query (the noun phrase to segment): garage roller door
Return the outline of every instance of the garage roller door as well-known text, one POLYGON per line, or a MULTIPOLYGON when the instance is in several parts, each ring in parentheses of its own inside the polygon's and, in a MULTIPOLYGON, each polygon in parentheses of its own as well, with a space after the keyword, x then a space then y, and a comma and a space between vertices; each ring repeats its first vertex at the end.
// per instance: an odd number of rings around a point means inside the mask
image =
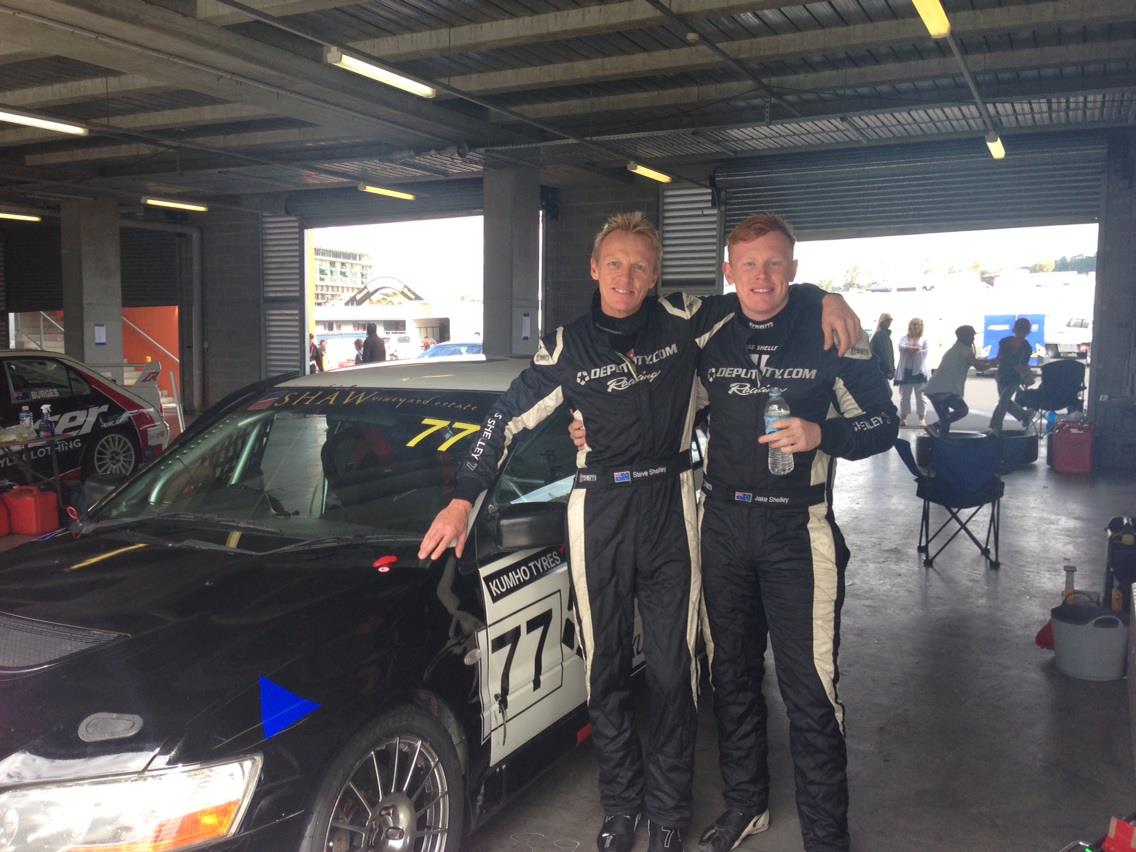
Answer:
POLYGON ((663 243, 661 292, 684 290, 690 292, 711 293, 716 291, 720 261, 718 245, 722 242, 720 227, 720 211, 712 205, 711 190, 701 187, 664 188, 661 199, 661 236, 663 243))
POLYGON ((1010 137, 1005 140, 1007 157, 999 162, 990 158, 981 139, 912 146, 831 151, 730 162, 721 166, 714 175, 719 189, 724 190, 726 233, 752 212, 771 210, 786 216, 794 225, 800 238, 813 239, 1094 222, 1100 215, 1106 141, 1070 135, 1044 138, 1010 137))
POLYGON ((286 216, 264 215, 261 220, 262 273, 263 367, 265 377, 295 372, 306 373, 307 349, 304 325, 303 235, 298 219, 286 216))

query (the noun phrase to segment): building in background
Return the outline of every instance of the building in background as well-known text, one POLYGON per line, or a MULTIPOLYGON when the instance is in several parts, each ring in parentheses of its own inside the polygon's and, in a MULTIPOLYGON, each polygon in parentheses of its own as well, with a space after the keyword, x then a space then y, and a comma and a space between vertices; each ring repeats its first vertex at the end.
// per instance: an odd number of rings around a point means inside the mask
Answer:
POLYGON ((371 256, 367 254, 327 248, 317 246, 313 248, 314 254, 314 304, 320 305, 336 301, 340 301, 356 292, 371 279, 373 266, 371 256))

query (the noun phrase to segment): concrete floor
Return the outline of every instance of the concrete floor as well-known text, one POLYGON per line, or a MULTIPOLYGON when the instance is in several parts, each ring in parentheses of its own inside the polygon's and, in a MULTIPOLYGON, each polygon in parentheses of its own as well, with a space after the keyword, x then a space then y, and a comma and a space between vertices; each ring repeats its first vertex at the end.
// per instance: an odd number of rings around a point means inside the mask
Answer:
MULTIPOLYGON (((1033 638, 1061 597, 1064 562, 1078 565, 1078 587, 1099 589, 1103 578, 1106 522, 1114 515, 1136 513, 1136 488, 1131 477, 1058 475, 1041 462, 1008 475, 1002 509, 1002 569, 989 571, 972 544, 956 541, 928 570, 915 553, 920 508, 912 479, 895 452, 860 462, 840 464, 835 512, 853 553, 843 614, 840 694, 846 706, 853 846, 857 850, 1022 850, 1055 852, 1074 839, 1093 841, 1106 832, 1110 815, 1126 815, 1136 809, 1132 743, 1125 681, 1098 683, 1070 679, 1056 671, 1052 653, 1036 648, 1033 638)), ((559 763, 467 843, 468 852, 591 850, 600 819, 594 751, 588 744, 559 763)), ((801 848, 783 706, 772 677, 764 688, 771 713, 772 828, 738 847, 746 852, 792 852, 801 848)), ((696 831, 713 819, 722 807, 710 695, 702 695, 694 807, 696 831)))

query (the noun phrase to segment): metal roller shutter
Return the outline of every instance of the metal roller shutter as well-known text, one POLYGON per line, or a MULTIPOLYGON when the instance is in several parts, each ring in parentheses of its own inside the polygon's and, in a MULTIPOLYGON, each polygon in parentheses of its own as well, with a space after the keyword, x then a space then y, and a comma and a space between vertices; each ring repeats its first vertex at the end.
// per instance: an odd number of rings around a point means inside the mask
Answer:
POLYGON ((814 239, 1090 222, 1099 219, 1103 184, 1105 139, 1066 136, 1045 138, 1014 137, 1007 141, 1007 158, 998 162, 989 157, 981 140, 962 140, 928 145, 832 151, 731 162, 720 167, 714 175, 718 186, 725 191, 725 232, 753 212, 772 210, 789 218, 801 238, 814 239))
POLYGON ((303 220, 305 226, 311 228, 427 219, 480 214, 484 208, 482 181, 478 179, 445 181, 417 184, 412 189, 418 198, 411 202, 388 198, 358 191, 352 188, 328 190, 314 190, 293 194, 289 197, 286 207, 288 213, 303 220))
POLYGON ((0 349, 7 349, 10 347, 8 314, 6 304, 6 289, 4 255, 4 243, 2 238, 0 238, 0 349))
POLYGON ((287 216, 263 215, 261 219, 262 239, 262 264, 263 368, 265 377, 299 371, 301 375, 306 372, 306 339, 304 328, 303 230, 298 219, 287 216))
POLYGON ((179 235, 175 233, 134 228, 123 226, 120 230, 120 253, 123 307, 169 306, 179 304, 179 235))
POLYGON ((709 189, 697 187, 693 188, 668 188, 662 191, 661 208, 661 234, 663 245, 663 260, 661 282, 661 291, 685 290, 693 292, 716 292, 720 265, 721 223, 720 211, 712 206, 712 195, 709 189))
POLYGON ((62 292, 61 238, 58 221, 46 224, 25 226, 0 231, 6 271, 6 294, 7 310, 14 313, 61 310, 62 306, 62 292))

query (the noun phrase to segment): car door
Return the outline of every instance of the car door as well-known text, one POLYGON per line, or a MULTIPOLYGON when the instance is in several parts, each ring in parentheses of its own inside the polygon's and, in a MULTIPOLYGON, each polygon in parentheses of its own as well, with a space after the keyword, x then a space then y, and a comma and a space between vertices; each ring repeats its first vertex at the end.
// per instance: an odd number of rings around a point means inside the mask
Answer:
MULTIPOLYGON (((48 353, 42 355, 5 358, 3 362, 5 383, 4 394, 11 407, 13 420, 18 419, 20 409, 26 405, 37 423, 42 420, 44 405, 51 405, 51 419, 55 425, 55 433, 61 438, 55 443, 56 461, 61 474, 80 466, 82 453, 82 435, 89 433, 97 415, 87 404, 90 399, 90 388, 83 382, 78 388, 73 385, 71 372, 65 363, 48 353)), ((42 476, 49 476, 52 471, 48 449, 38 448, 30 451, 28 457, 34 470, 42 476)))
MULTIPOLYGON (((494 765, 585 702, 584 668, 572 610, 567 557, 563 545, 507 551, 479 545, 478 576, 486 613, 485 628, 478 635, 483 740, 491 740, 490 761, 494 765)), ((562 409, 517 447, 488 498, 484 513, 492 514, 499 505, 554 502, 566 505, 575 472, 575 450, 567 437, 568 410, 562 409)))

